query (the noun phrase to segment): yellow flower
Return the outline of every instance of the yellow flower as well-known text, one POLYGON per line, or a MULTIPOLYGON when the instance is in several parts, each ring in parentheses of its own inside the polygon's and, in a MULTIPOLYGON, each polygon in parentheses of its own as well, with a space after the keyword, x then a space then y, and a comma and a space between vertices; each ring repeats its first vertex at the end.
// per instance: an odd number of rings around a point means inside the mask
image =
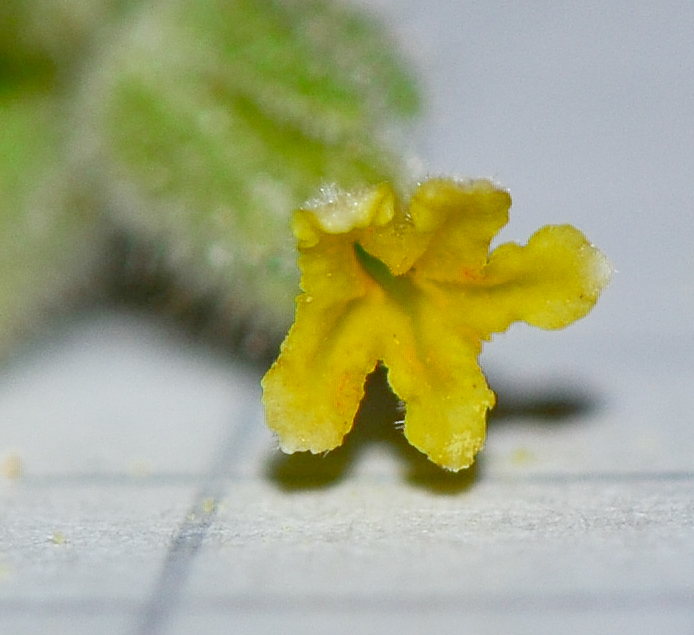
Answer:
POLYGON ((558 329, 584 316, 593 307, 612 270, 606 258, 576 229, 568 225, 543 227, 523 246, 508 242, 489 253, 490 239, 507 223, 510 195, 484 180, 462 183, 447 179, 431 179, 417 187, 408 208, 398 202, 392 188, 385 183, 357 193, 328 192, 324 199, 295 212, 291 225, 298 242, 302 292, 298 297, 295 322, 282 345, 279 357, 263 379, 264 401, 268 425, 277 433, 283 450, 321 453, 339 446, 351 427, 364 392, 364 380, 380 361, 387 368, 389 385, 406 406, 404 430, 407 440, 440 466, 453 471, 469 466, 485 441, 486 412, 496 401, 477 363, 482 342, 519 320, 544 328, 558 329))

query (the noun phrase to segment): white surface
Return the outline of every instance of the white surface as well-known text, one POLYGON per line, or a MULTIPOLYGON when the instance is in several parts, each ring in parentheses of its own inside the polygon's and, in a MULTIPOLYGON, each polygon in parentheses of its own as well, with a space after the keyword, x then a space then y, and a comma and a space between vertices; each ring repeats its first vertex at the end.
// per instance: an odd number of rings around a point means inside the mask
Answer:
POLYGON ((322 460, 285 459, 262 423, 256 370, 219 357, 136 315, 92 315, 26 353, 0 373, 0 453, 17 452, 24 467, 20 479, 0 479, 0 631, 10 633, 374 633, 378 632, 573 633, 694 633, 694 344, 692 276, 694 104, 694 5, 682 2, 578 3, 435 2, 378 0, 378 5, 427 74, 430 115, 415 141, 428 172, 497 177, 514 195, 511 225, 500 238, 522 240, 543 223, 572 221, 610 255, 619 271, 592 316, 564 332, 550 333, 515 327, 488 346, 482 360, 501 407, 490 423, 487 447, 474 471, 454 478, 438 472, 390 433, 358 426, 343 449, 322 460))

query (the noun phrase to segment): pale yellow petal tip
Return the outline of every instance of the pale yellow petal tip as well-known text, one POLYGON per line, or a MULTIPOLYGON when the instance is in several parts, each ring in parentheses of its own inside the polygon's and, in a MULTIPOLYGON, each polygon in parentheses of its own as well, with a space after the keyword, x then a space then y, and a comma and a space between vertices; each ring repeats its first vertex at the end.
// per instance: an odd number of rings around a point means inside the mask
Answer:
POLYGON ((614 271, 608 259, 571 226, 549 226, 536 233, 524 248, 511 242, 490 252, 490 240, 507 221, 510 195, 487 180, 459 182, 448 179, 433 179, 419 185, 409 207, 396 201, 391 187, 384 184, 350 193, 330 189, 293 215, 293 229, 298 242, 302 293, 298 300, 296 320, 281 349, 281 354, 262 382, 268 426, 276 432, 283 452, 309 451, 319 454, 337 447, 349 431, 362 398, 365 377, 379 363, 388 368, 388 382, 405 405, 404 433, 411 443, 445 470, 456 471, 469 467, 485 442, 486 414, 495 401, 476 360, 484 342, 517 320, 546 328, 561 328, 581 318, 590 310, 614 271))
POLYGON ((303 208, 295 212, 292 221, 292 230, 300 246, 309 247, 316 244, 321 233, 330 234, 344 234, 356 229, 360 229, 371 226, 382 226, 390 222, 394 215, 395 205, 395 196, 391 187, 384 183, 375 186, 355 191, 345 191, 333 186, 327 186, 321 189, 319 196, 306 203, 303 208))
MULTIPOLYGON (((423 448, 418 448, 426 454, 430 460, 442 468, 453 473, 469 468, 474 462, 477 455, 484 447, 484 436, 481 439, 466 430, 447 439, 438 445, 432 447, 428 452, 423 448)), ((408 436, 408 441, 417 447, 417 445, 411 441, 408 436)))
POLYGON ((465 210, 472 204, 477 208, 478 213, 496 215, 500 213, 503 217, 503 223, 507 222, 511 199, 509 192, 488 179, 455 180, 449 177, 435 177, 419 184, 410 201, 409 216, 417 230, 421 232, 435 231, 450 216, 465 210))
POLYGON ((309 452, 315 455, 320 455, 330 451, 342 444, 340 443, 331 446, 323 444, 312 438, 310 445, 308 439, 302 438, 296 438, 277 435, 278 444, 281 452, 288 455, 304 452, 309 452))
POLYGON ((274 418, 280 424, 273 427, 281 451, 288 455, 300 452, 309 452, 313 454, 323 454, 340 446, 348 430, 342 429, 328 423, 322 426, 313 426, 307 428, 304 421, 298 420, 293 427, 291 417, 283 417, 281 422, 274 418))
POLYGON ((290 455, 300 452, 311 451, 311 447, 307 445, 306 440, 292 435, 284 434, 277 434, 276 436, 280 450, 285 454, 290 455))
POLYGON ((581 252, 589 252, 584 256, 585 264, 583 270, 578 273, 583 277, 583 283, 587 299, 590 299, 590 304, 585 313, 590 312, 597 302, 601 294, 608 285, 614 272, 614 268, 608 257, 598 248, 586 239, 585 246, 581 248, 581 252))
POLYGON ((593 281, 594 288, 597 294, 601 293, 608 285, 615 271, 613 264, 605 254, 593 244, 589 244, 595 253, 593 260, 593 266, 590 276, 593 281))

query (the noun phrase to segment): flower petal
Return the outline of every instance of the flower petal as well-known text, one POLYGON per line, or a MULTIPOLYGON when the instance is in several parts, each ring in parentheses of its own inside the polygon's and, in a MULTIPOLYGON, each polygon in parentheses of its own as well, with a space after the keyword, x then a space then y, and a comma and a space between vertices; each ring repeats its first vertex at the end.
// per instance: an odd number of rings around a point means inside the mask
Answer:
POLYGON ((298 301, 296 320, 281 348, 281 355, 262 380, 267 423, 279 436, 282 449, 287 452, 309 450, 314 453, 326 452, 340 445, 344 436, 350 429, 364 393, 365 378, 374 369, 379 358, 378 305, 372 298, 353 299, 329 305, 313 300, 312 296, 302 295, 298 301))
POLYGON ((325 452, 340 445, 345 434, 350 430, 364 392, 365 376, 372 371, 378 360, 378 336, 373 315, 378 313, 377 305, 379 295, 376 282, 364 272, 357 258, 353 242, 361 235, 357 229, 344 235, 318 233, 319 221, 309 210, 300 210, 296 215, 294 227, 301 245, 299 260, 303 293, 298 297, 295 321, 281 348, 280 355, 262 381, 267 424, 278 434, 282 448, 286 452, 309 450, 315 453, 325 452))
POLYGON ((478 272, 487 262, 490 242, 494 236, 508 221, 508 212, 511 202, 510 195, 486 180, 480 180, 462 183, 447 179, 432 179, 420 185, 412 198, 410 206, 410 216, 418 232, 433 233, 429 241, 426 252, 415 265, 419 274, 431 279, 461 282, 475 278, 478 272))
POLYGON ((296 211, 292 218, 292 230, 298 241, 299 248, 306 248, 314 246, 323 234, 345 234, 353 230, 373 226, 381 226, 391 221, 394 215, 395 196, 391 187, 385 183, 355 192, 339 191, 332 187, 323 189, 323 197, 317 199, 302 209, 296 211))
POLYGON ((607 259, 598 249, 591 245, 580 231, 569 225, 544 227, 533 235, 525 246, 509 243, 502 245, 493 252, 482 277, 477 283, 464 286, 457 291, 450 287, 449 292, 456 296, 465 313, 465 323, 484 337, 490 333, 505 331, 513 321, 524 321, 532 325, 548 329, 562 328, 583 317, 591 310, 609 279, 612 269, 607 259))
POLYGON ((455 321, 431 303, 422 302, 419 310, 413 339, 409 341, 395 337, 382 358, 389 370, 388 380, 393 390, 406 403, 405 434, 409 442, 427 455, 435 463, 451 471, 457 471, 472 464, 475 455, 482 447, 485 439, 486 413, 495 403, 494 393, 489 389, 477 363, 480 347, 477 339, 467 337, 455 328, 455 321))

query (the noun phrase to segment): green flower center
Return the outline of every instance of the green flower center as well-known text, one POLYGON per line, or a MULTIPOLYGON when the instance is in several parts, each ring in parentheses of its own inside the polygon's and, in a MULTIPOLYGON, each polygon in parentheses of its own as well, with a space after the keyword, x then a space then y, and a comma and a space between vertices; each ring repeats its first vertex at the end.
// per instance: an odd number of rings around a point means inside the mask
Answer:
POLYGON ((354 242, 354 249, 356 257, 363 271, 380 286, 391 299, 402 305, 410 305, 415 297, 417 289, 407 273, 400 275, 394 275, 389 268, 383 261, 369 253, 358 242, 354 242))

